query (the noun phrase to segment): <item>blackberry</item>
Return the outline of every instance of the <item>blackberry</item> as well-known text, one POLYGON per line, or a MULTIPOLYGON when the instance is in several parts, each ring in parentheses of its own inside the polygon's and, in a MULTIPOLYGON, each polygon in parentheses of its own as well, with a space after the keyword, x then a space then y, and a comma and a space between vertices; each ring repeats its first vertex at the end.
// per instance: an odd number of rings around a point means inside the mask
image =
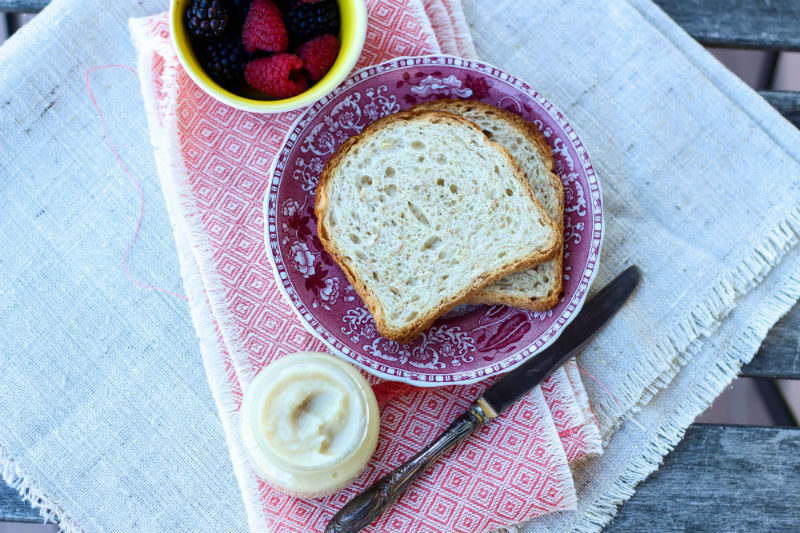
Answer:
POLYGON ((223 4, 227 7, 231 17, 229 25, 232 27, 241 27, 244 23, 252 0, 226 0, 223 4))
POLYGON ((229 10, 223 4, 222 0, 194 0, 186 12, 186 23, 190 33, 196 38, 209 39, 221 36, 227 27, 229 22, 230 16, 229 10))
POLYGON ((207 73, 216 81, 222 84, 244 80, 244 74, 245 64, 254 57, 245 51, 241 41, 238 37, 227 37, 220 40, 207 43, 204 58, 204 67, 207 73))
POLYGON ((290 2, 284 13, 284 21, 293 46, 299 45, 319 35, 326 34, 338 35, 340 23, 338 7, 335 0, 325 0, 315 3, 302 3, 298 1, 290 2))

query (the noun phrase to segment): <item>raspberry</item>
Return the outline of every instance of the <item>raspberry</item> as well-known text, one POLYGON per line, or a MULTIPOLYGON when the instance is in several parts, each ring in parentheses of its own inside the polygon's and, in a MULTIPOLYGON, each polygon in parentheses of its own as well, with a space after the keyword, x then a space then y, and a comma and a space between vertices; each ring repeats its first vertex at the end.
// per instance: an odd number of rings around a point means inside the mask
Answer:
POLYGON ((308 79, 302 71, 303 61, 293 54, 281 53, 272 56, 251 61, 245 66, 245 79, 250 86, 272 97, 280 99, 294 96, 304 91, 308 86, 308 79))
POLYGON ((297 48, 296 53, 303 62, 303 67, 312 80, 316 81, 322 78, 328 71, 335 61, 339 51, 339 41, 335 36, 328 34, 323 34, 303 44, 297 48))
POLYGON ((284 14, 284 21, 293 43, 303 43, 319 35, 326 34, 338 35, 340 23, 338 7, 335 0, 325 0, 320 2, 307 4, 298 2, 292 2, 284 14))
POLYGON ((191 35, 198 38, 205 39, 209 39, 220 36, 226 29, 229 21, 230 15, 229 11, 223 6, 221 0, 194 0, 186 12, 186 23, 191 35))
POLYGON ((218 41, 211 42, 207 44, 204 56, 204 67, 207 73, 215 80, 221 83, 236 81, 240 81, 244 79, 244 70, 246 62, 251 58, 244 49, 239 38, 229 37, 218 41))
POLYGON ((286 50, 288 45, 288 36, 278 6, 271 0, 254 0, 249 9, 244 25, 242 35, 244 47, 247 52, 254 53, 257 49, 269 52, 282 52, 286 50))

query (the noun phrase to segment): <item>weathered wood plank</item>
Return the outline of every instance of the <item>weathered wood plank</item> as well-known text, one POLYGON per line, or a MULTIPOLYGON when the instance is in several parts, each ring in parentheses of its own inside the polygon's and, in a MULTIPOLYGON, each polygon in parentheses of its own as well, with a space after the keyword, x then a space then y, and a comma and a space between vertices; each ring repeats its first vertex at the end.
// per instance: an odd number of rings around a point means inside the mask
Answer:
POLYGON ((661 533, 678 533, 797 532, 800 527, 800 506, 796 497, 800 492, 800 428, 776 428, 696 424, 690 427, 684 438, 666 458, 661 468, 640 484, 634 496, 620 508, 618 515, 605 529, 605 533, 639 533, 645 531, 657 531, 661 533))
POLYGON ((8 521, 27 522, 35 522, 42 523, 43 520, 38 511, 36 511, 27 503, 22 501, 18 492, 7 485, 0 479, 0 522, 8 521))
POLYGON ((782 50, 800 50, 800 3, 795 0, 654 0, 657 4, 690 34, 703 44, 724 47, 751 48, 782 50))
MULTIPOLYGON (((760 91, 761 95, 786 118, 797 127, 800 128, 800 92, 786 91, 760 91)), ((800 34, 800 27, 798 31, 800 34)))
POLYGON ((50 0, 0 0, 0 12, 10 12, 31 13, 35 13, 40 11, 50 3, 50 0))
POLYGON ((740 374, 744 376, 753 377, 785 378, 790 379, 800 379, 800 303, 798 303, 771 330, 751 362, 743 368, 740 374))
MULTIPOLYGON (((704 44, 716 46, 792 50, 800 50, 800 2, 793 0, 655 0, 662 8, 696 39, 704 44)), ((50 0, 0 0, 0 11, 11 12, 38 12, 48 4, 50 0)))

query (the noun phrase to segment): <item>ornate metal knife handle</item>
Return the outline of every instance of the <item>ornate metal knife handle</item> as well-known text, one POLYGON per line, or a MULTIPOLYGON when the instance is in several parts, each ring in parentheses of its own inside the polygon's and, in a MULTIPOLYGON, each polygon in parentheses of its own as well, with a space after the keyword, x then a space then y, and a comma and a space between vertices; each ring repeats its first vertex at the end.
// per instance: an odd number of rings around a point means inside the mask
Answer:
POLYGON ((479 428, 487 418, 493 418, 494 413, 485 411, 482 407, 483 402, 480 398, 470 409, 459 417, 440 435, 419 453, 403 464, 377 481, 370 487, 347 503, 331 520, 325 529, 325 533, 355 533, 370 524, 408 488, 414 481, 440 457, 479 428))

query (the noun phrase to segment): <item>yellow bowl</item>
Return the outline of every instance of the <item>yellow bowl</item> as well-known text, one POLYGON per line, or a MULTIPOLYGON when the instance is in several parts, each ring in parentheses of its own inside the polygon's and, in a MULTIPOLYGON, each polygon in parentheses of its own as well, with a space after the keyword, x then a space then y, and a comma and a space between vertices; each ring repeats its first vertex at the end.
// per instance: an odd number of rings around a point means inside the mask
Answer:
POLYGON ((183 19, 184 13, 192 0, 171 0, 169 14, 171 38, 181 64, 195 83, 211 96, 219 101, 236 108, 259 113, 273 113, 289 111, 310 105, 330 92, 342 82, 353 68, 362 50, 366 34, 367 21, 365 0, 337 0, 340 14, 340 49, 337 59, 326 75, 303 93, 287 99, 257 99, 240 96, 229 91, 219 85, 204 71, 192 49, 183 19))

